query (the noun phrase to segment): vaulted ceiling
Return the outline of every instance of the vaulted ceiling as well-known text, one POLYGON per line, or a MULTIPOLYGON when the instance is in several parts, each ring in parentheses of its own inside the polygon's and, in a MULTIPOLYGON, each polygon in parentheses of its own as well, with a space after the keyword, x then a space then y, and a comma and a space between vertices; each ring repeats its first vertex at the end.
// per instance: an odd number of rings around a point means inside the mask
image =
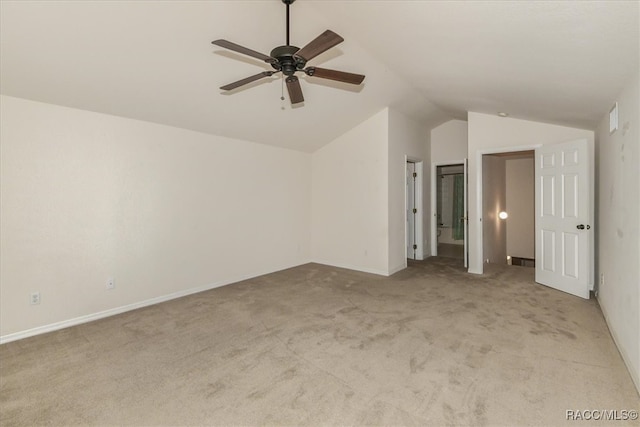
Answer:
POLYGON ((242 1, 2 1, 0 13, 0 81, 3 94, 312 152, 387 105, 395 108, 431 127, 450 118, 465 118, 467 111, 491 113, 508 112, 512 117, 593 129, 610 108, 620 90, 640 65, 639 3, 635 1, 355 1, 297 0, 291 7, 291 43, 301 47, 328 28, 346 38, 343 43, 312 60, 309 64, 367 75, 362 88, 301 75, 305 104, 291 108, 280 77, 267 78, 225 94, 218 87, 270 68, 266 63, 211 45, 212 40, 222 38, 267 54, 272 48, 285 43, 285 7, 280 0, 242 1))

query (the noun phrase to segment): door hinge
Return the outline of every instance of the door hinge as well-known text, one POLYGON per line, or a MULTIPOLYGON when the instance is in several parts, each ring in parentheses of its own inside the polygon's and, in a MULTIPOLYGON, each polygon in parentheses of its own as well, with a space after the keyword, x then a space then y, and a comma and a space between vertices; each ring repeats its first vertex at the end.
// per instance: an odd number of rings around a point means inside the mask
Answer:
POLYGON ((417 213, 417 209, 416 208, 412 208, 414 209, 412 210, 415 215, 417 213))
POLYGON ((413 246, 414 251, 415 250, 417 249, 417 245, 415 243, 413 246))
POLYGON ((416 178, 417 177, 417 173, 415 172, 413 172, 413 177, 416 178))

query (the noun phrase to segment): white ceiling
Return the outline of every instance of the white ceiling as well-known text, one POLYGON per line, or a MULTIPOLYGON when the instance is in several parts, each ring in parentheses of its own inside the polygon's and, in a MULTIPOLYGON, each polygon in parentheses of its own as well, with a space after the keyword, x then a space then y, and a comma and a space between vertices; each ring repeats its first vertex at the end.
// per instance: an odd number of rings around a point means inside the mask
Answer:
POLYGON ((328 28, 345 37, 343 43, 312 60, 310 64, 368 75, 362 88, 301 75, 305 106, 291 108, 285 88, 285 102, 281 101, 281 79, 271 77, 224 95, 217 87, 268 69, 265 63, 211 45, 211 40, 223 38, 267 54, 285 41, 285 7, 280 0, 239 1, 2 1, 0 13, 0 80, 2 94, 138 119, 311 152, 386 106, 395 107, 430 127, 450 118, 466 118, 466 111, 492 113, 506 111, 513 117, 593 129, 610 108, 620 90, 640 67, 639 1, 356 1, 298 0, 292 7, 291 43, 301 47, 328 28))

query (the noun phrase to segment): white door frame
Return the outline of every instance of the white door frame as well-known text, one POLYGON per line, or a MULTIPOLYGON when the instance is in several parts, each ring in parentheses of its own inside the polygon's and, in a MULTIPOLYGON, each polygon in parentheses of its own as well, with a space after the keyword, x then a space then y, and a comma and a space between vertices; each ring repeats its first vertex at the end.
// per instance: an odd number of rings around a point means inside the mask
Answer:
POLYGON ((417 211, 412 211, 418 207, 415 198, 416 192, 415 190, 417 178, 416 163, 409 161, 406 164, 406 208, 405 213, 406 227, 405 231, 406 239, 406 259, 416 259, 417 246, 417 242, 415 230, 415 226, 417 211))
POLYGON ((463 228, 464 236, 463 234, 464 246, 464 267, 467 268, 469 267, 469 222, 468 217, 469 213, 468 204, 468 160, 469 159, 465 158, 464 163, 464 186, 463 184, 464 192, 464 198, 463 203, 464 207, 463 212, 463 228))
MULTIPOLYGON (((477 223, 475 245, 476 253, 480 255, 479 259, 481 260, 479 271, 475 270, 471 271, 472 267, 469 265, 469 272, 476 274, 483 274, 484 264, 483 241, 483 224, 482 220, 483 210, 483 163, 482 159, 484 155, 528 151, 535 151, 535 149, 542 146, 542 144, 534 144, 536 145, 514 146, 495 148, 490 148, 477 151, 476 158, 476 211, 479 215, 477 223)), ((534 205, 537 206, 537 201, 534 201, 534 205)))
MULTIPOLYGON (((431 256, 437 256, 437 179, 437 168, 443 166, 450 166, 467 165, 467 160, 465 157, 464 159, 438 162, 432 162, 431 171, 431 220, 430 224, 431 232, 431 256)), ((465 231, 465 238, 467 241, 465 243, 465 263, 468 256, 468 231, 465 231)), ((465 190, 467 187, 467 182, 465 182, 465 190)), ((467 205, 467 201, 465 197, 465 206, 467 205)), ((468 212, 465 212, 465 216, 468 216, 468 212)), ((465 228, 468 230, 468 224, 465 228)))
MULTIPOLYGON (((409 157, 405 155, 405 170, 404 179, 406 179, 407 162, 414 163, 417 176, 414 189, 415 195, 414 202, 417 207, 417 212, 415 215, 415 221, 414 226, 415 230, 415 239, 417 246, 415 253, 415 260, 422 260, 425 258, 424 237, 423 227, 424 221, 423 185, 424 179, 424 162, 420 159, 409 157)), ((407 267, 407 222, 405 217, 404 247, 405 255, 405 267, 407 267)), ((407 187, 405 182, 404 187, 405 196, 404 199, 404 205, 403 209, 406 209, 408 200, 407 187)))

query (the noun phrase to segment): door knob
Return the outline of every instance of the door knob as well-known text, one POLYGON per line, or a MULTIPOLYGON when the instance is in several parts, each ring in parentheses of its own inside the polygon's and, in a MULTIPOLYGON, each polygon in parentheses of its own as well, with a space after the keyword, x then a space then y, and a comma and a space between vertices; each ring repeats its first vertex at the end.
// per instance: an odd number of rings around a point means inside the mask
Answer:
POLYGON ((582 230, 586 229, 585 228, 585 225, 583 224, 579 224, 581 225, 577 225, 577 229, 582 230))

